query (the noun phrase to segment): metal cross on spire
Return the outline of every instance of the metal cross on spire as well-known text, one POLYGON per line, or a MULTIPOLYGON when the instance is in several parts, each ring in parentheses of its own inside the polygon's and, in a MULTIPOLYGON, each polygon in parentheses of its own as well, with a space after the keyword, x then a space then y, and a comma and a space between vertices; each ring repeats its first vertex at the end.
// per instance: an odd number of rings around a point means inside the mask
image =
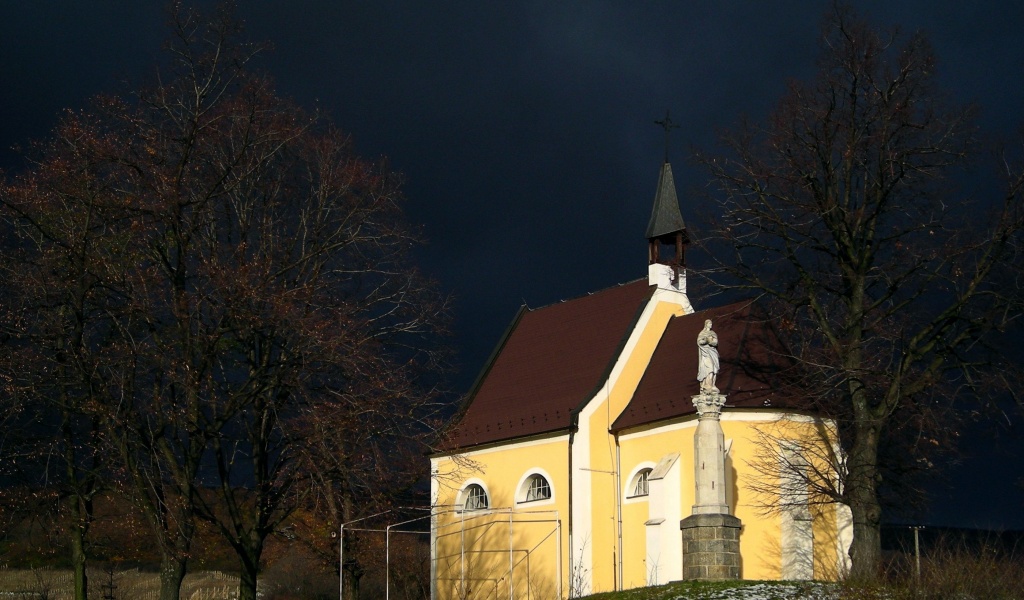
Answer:
POLYGON ((667 108, 664 120, 656 120, 654 123, 661 126, 665 131, 665 149, 664 162, 668 162, 669 143, 670 131, 674 129, 681 127, 672 121, 670 117, 669 111, 667 108))

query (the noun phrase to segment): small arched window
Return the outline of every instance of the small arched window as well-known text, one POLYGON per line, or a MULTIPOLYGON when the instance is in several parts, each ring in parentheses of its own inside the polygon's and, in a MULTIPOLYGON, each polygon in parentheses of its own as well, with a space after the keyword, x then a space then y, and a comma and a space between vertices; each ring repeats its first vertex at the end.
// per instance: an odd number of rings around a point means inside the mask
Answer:
POLYGON ((649 496, 649 487, 648 478, 653 469, 646 468, 637 472, 632 481, 631 481, 629 497, 631 498, 636 497, 649 496))
POLYGON ((515 503, 520 505, 529 503, 536 505, 550 504, 554 502, 555 492, 551 477, 543 468, 535 467, 527 470, 518 481, 515 490, 515 503))
POLYGON ((530 476, 527 483, 527 487, 524 502, 528 502, 551 499, 551 489, 550 484, 546 478, 539 474, 535 474, 530 476))
POLYGON ((482 486, 474 483, 467 486, 464 490, 462 496, 462 506, 464 511, 482 510, 487 509, 489 505, 486 492, 482 486))

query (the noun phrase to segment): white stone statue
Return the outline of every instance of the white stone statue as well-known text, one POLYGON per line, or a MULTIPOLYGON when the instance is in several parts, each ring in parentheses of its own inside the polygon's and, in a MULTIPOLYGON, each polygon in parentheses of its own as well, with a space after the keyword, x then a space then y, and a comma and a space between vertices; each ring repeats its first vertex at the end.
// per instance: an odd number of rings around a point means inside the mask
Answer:
POLYGON ((715 385, 720 366, 717 335, 712 329, 712 322, 709 318, 705 323, 704 329, 699 334, 697 340, 699 354, 697 379, 700 383, 700 394, 718 394, 719 390, 715 385))

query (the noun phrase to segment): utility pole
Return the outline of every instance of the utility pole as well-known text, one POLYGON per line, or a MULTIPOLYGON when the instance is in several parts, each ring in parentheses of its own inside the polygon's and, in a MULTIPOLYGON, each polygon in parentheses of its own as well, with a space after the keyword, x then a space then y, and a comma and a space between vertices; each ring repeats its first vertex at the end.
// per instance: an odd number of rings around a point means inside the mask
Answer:
POLYGON ((921 571, 919 536, 919 531, 925 527, 923 526, 911 526, 910 529, 912 529, 914 533, 915 564, 916 566, 916 582, 918 586, 920 585, 921 571))

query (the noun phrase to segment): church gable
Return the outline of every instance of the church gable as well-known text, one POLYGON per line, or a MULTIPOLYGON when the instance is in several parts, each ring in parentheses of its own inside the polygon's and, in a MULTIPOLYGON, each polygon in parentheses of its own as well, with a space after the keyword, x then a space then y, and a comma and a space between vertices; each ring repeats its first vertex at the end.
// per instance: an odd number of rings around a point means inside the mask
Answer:
POLYGON ((522 311, 480 377, 449 442, 454 447, 463 448, 566 429, 572 426, 572 415, 603 383, 654 290, 645 279, 636 281, 538 309, 522 311))

